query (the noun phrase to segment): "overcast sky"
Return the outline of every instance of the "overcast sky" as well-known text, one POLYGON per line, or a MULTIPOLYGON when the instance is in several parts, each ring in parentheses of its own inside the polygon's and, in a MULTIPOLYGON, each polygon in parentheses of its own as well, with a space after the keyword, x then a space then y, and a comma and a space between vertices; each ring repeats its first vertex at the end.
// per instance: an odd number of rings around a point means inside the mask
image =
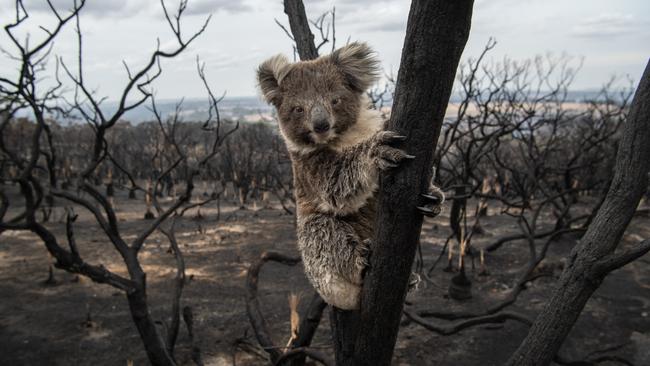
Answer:
MULTIPOLYGON (((490 36, 499 42, 488 58, 501 59, 506 55, 515 59, 525 59, 541 54, 567 54, 577 58, 584 57, 584 64, 574 83, 574 89, 596 89, 613 75, 628 76, 637 82, 650 55, 650 0, 475 0, 472 30, 463 58, 477 56, 490 36)), ((175 60, 163 62, 163 75, 155 86, 159 98, 203 97, 204 93, 195 71, 195 59, 198 54, 205 63, 208 79, 215 92, 227 91, 229 96, 248 96, 257 94, 255 87, 255 68, 260 62, 277 53, 291 54, 291 43, 273 19, 287 23, 281 0, 190 0, 183 26, 185 35, 197 30, 208 14, 213 15, 206 32, 182 55, 175 60)), ((84 64, 87 83, 112 100, 127 79, 122 60, 133 70, 143 65, 159 37, 163 46, 173 44, 172 34, 167 28, 158 0, 88 0, 88 4, 82 12, 81 24, 84 36, 84 64)), ((410 1, 352 0, 345 1, 323 0, 305 0, 309 18, 314 18, 336 5, 337 42, 342 45, 347 39, 365 41, 377 50, 386 71, 397 72, 410 1)), ((24 0, 31 20, 24 25, 22 34, 29 29, 32 39, 43 36, 37 25, 53 23, 44 0, 24 0)), ((54 52, 71 64, 75 63, 76 43, 71 23, 58 39, 54 52)), ((11 0, 0 0, 0 24, 7 24, 14 16, 11 0)), ((16 66, 6 54, 0 54, 0 75, 11 76, 16 66)), ((10 52, 14 50, 4 31, 0 37, 0 46, 10 52)), ((60 9, 67 9, 73 0, 54 0, 60 9)), ((168 0, 171 9, 176 1, 168 0)))

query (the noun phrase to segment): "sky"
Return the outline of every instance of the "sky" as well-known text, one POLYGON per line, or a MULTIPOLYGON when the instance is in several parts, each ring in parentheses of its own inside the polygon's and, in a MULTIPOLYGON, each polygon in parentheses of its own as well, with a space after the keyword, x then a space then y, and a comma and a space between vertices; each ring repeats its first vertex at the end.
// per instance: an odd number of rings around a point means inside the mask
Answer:
MULTIPOLYGON (((575 90, 597 89, 614 76, 638 81, 650 55, 650 0, 475 0, 471 33, 462 59, 477 57, 491 36, 498 42, 487 58, 500 61, 505 56, 517 60, 529 59, 538 55, 568 55, 578 63, 583 60, 582 67, 573 84, 575 90)), ((183 35, 189 35, 200 28, 208 15, 212 17, 205 32, 178 58, 162 62, 163 73, 154 86, 158 99, 203 98, 205 93, 196 71, 196 56, 204 63, 207 79, 216 95, 225 92, 230 96, 256 96, 255 68, 264 60, 280 52, 292 57, 292 43, 274 20, 289 26, 280 0, 190 0, 182 24, 183 35)), ((83 35, 84 76, 88 85, 109 100, 114 100, 128 80, 123 61, 134 71, 145 65, 159 38, 163 51, 174 44, 173 36, 166 23, 158 0, 88 0, 80 19, 83 35)), ((380 0, 305 0, 308 18, 313 19, 336 7, 336 36, 338 47, 348 41, 365 41, 377 51, 385 72, 397 73, 410 2, 405 0, 384 1, 380 0)), ((30 18, 16 33, 23 39, 29 33, 31 43, 45 35, 38 25, 52 26, 54 19, 44 0, 24 0, 30 18)), ((74 31, 74 24, 70 23, 60 34, 52 52, 72 67, 76 67, 77 44, 74 31)), ((15 79, 17 64, 4 51, 0 55, 0 75, 15 79)), ((8 24, 15 16, 12 0, 1 0, 0 5, 0 25, 8 24)), ((15 49, 3 31, 0 35, 0 48, 15 55, 15 49)), ((53 0, 54 5, 63 12, 71 6, 73 0, 53 0)), ((179 0, 165 0, 169 8, 174 10, 179 0)), ((331 52, 331 44, 323 46, 322 53, 331 52)))

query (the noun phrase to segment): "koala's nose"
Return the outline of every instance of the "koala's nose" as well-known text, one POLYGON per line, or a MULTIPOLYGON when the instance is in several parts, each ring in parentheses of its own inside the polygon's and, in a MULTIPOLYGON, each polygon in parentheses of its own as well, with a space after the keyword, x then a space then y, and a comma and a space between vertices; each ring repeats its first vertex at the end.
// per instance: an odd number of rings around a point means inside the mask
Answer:
POLYGON ((311 118, 313 129, 316 133, 322 133, 326 132, 330 129, 330 125, 327 114, 322 106, 317 105, 312 109, 311 114, 311 118))
POLYGON ((325 119, 324 120, 314 121, 313 128, 316 133, 322 133, 327 132, 330 128, 329 122, 325 119))

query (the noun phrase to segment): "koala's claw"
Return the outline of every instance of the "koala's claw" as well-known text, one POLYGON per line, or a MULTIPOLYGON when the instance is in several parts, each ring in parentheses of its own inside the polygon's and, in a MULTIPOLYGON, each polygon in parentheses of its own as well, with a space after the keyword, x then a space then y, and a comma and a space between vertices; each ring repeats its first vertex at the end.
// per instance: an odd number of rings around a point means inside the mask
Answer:
POLYGON ((370 152, 380 170, 387 170, 397 167, 403 160, 411 160, 416 157, 407 153, 404 150, 391 146, 404 141, 408 138, 393 131, 380 131, 375 134, 372 144, 370 152))
POLYGON ((381 143, 386 143, 404 141, 408 138, 407 137, 399 134, 397 132, 388 130, 384 130, 376 133, 376 137, 380 142, 381 143))
POLYGON ((376 159, 379 169, 385 170, 397 167, 402 161, 407 160, 413 159, 413 156, 408 154, 400 149, 384 145, 378 146, 376 151, 377 153, 376 159))
POLYGON ((417 273, 413 272, 410 275, 408 284, 408 288, 407 292, 410 293, 417 291, 419 287, 419 285, 421 281, 421 277, 417 273))
POLYGON ((419 195, 424 199, 424 204, 416 207, 419 212, 428 217, 435 217, 440 214, 441 210, 441 206, 445 199, 444 193, 438 188, 434 186, 431 188, 429 193, 419 195))
POLYGON ((434 194, 421 194, 421 197, 425 198, 429 203, 437 205, 441 204, 444 199, 444 197, 441 197, 437 192, 434 194))
POLYGON ((405 141, 407 138, 407 136, 401 135, 394 131, 380 131, 375 134, 375 140, 378 145, 387 145, 399 143, 405 141))
POLYGON ((398 164, 392 163, 385 161, 380 161, 379 164, 379 168, 382 170, 386 170, 390 169, 395 168, 399 165, 398 164))
POLYGON ((436 217, 441 211, 442 210, 438 207, 431 208, 423 206, 417 206, 418 211, 424 215, 428 217, 436 217))
POLYGON ((406 136, 399 135, 393 131, 380 131, 375 136, 374 145, 372 149, 372 153, 376 159, 379 169, 384 170, 395 168, 404 160, 411 160, 415 158, 415 156, 406 153, 404 150, 391 146, 391 144, 400 142, 405 140, 406 136))

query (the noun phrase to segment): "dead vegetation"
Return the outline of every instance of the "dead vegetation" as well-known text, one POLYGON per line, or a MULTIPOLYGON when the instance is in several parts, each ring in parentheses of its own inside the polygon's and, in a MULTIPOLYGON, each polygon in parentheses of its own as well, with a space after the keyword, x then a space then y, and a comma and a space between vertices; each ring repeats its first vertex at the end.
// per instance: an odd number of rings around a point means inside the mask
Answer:
MULTIPOLYGON (((331 311, 307 285, 295 248, 291 170, 282 143, 273 128, 220 120, 217 98, 206 81, 204 65, 197 59, 197 73, 209 97, 207 120, 182 121, 182 104, 168 117, 158 112, 151 84, 161 74, 160 60, 180 54, 207 26, 187 35, 181 29, 186 0, 173 13, 161 2, 176 48, 169 52, 155 48, 146 65, 135 71, 124 65, 129 79, 119 96, 119 108, 108 115, 101 107, 103 99, 84 84, 81 17, 84 1, 65 14, 50 8, 56 25, 28 44, 13 35, 29 15, 17 0, 15 21, 5 27, 19 71, 9 78, 0 77, 0 277, 0 329, 3 364, 158 364, 281 364, 373 362, 390 363, 395 339, 395 363, 484 365, 509 364, 646 364, 650 330, 647 255, 649 243, 647 208, 638 202, 647 189, 648 147, 648 70, 632 103, 632 89, 607 85, 598 97, 573 108, 566 97, 577 68, 569 58, 486 64, 484 57, 496 44, 490 41, 482 55, 460 67, 457 90, 463 97, 452 118, 443 119, 456 66, 444 62, 448 84, 436 86, 436 110, 426 111, 441 123, 428 139, 413 140, 426 159, 401 188, 387 175, 387 205, 429 178, 430 159, 436 168, 433 179, 448 192, 451 204, 437 220, 425 223, 420 237, 421 217, 403 221, 383 217, 384 245, 377 248, 365 297, 377 299, 384 295, 398 302, 369 302, 359 315, 331 311), (79 51, 76 61, 55 58, 54 86, 40 82, 48 75, 49 50, 61 27, 76 28, 79 51), (121 120, 125 112, 144 103, 150 106, 153 121, 135 126, 121 120), (413 268, 426 280, 402 307, 406 284, 402 277, 413 268), (393 277, 380 263, 397 263, 402 271, 393 277), (431 146, 438 131, 441 137, 435 151, 431 146), (393 225, 401 236, 387 236, 393 225), (405 246, 388 245, 398 237, 405 246), (82 123, 60 123, 72 119, 82 123)), ((334 10, 309 23, 301 1, 285 1, 296 52, 304 59, 314 58, 326 43, 336 43, 334 10), (322 41, 316 47, 308 24, 319 31, 322 41)), ((419 99, 430 86, 407 72, 371 95, 380 109, 388 94, 396 93, 392 127, 409 129, 397 97, 419 99)), ((465 16, 471 0, 454 10, 465 16)), ((449 56, 435 49, 429 57, 449 56)))

